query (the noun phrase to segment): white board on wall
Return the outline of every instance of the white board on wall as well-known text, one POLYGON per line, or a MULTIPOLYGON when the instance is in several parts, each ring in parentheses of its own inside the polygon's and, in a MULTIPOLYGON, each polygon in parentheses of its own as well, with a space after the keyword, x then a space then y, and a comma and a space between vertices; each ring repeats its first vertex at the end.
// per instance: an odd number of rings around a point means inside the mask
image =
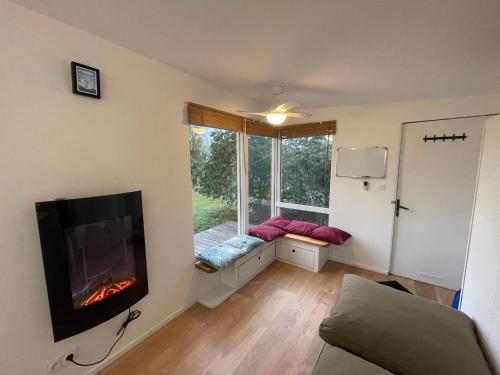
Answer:
POLYGON ((386 174, 387 148, 385 147, 367 147, 365 148, 339 148, 337 151, 337 159, 336 176, 341 177, 364 178, 364 177, 379 178, 384 178, 386 174))

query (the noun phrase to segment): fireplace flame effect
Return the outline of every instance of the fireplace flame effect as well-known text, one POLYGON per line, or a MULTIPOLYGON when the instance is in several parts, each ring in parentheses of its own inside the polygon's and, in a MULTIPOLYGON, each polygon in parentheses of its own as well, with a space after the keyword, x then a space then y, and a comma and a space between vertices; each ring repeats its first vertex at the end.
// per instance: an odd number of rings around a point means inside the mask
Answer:
POLYGON ((110 296, 119 292, 123 290, 131 285, 136 281, 135 276, 134 278, 126 279, 122 281, 114 281, 98 286, 89 296, 85 298, 81 301, 75 301, 75 307, 78 308, 84 307, 98 302, 103 300, 110 296))

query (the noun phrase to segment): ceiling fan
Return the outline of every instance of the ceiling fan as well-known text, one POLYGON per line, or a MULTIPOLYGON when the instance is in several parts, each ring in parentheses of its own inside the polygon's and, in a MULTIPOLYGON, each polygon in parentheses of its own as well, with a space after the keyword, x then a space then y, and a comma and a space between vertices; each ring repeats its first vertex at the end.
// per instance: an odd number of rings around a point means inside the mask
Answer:
POLYGON ((292 102, 281 103, 279 98, 284 92, 284 87, 280 85, 272 85, 272 93, 276 98, 276 104, 272 107, 266 111, 259 112, 245 111, 240 110, 237 112, 243 113, 265 117, 270 124, 275 125, 280 125, 285 121, 287 117, 302 118, 307 118, 311 117, 311 113, 296 112, 292 112, 291 110, 301 106, 299 103, 291 101, 292 102))

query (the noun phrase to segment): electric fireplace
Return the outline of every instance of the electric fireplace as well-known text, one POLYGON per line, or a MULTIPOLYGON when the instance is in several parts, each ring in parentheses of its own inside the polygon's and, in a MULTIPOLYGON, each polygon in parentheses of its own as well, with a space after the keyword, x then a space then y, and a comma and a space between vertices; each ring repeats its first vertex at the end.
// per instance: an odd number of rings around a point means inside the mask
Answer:
POLYGON ((54 340, 58 341, 93 327, 111 318, 134 304, 148 293, 148 288, 141 192, 131 192, 122 194, 78 199, 49 201, 36 203, 36 207, 53 330, 54 340))

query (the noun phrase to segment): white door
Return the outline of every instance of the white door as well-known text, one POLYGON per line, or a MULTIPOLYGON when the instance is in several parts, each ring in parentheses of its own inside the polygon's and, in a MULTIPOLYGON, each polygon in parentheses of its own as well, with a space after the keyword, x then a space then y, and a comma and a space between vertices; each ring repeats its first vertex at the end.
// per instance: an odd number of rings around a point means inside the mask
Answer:
POLYGON ((401 207, 395 221, 394 243, 391 273, 432 284, 456 290, 460 288, 463 275, 474 200, 484 121, 484 117, 467 118, 404 124, 398 186, 398 197, 401 207), (430 140, 424 141, 424 137, 460 136, 466 134, 465 140, 430 140))

